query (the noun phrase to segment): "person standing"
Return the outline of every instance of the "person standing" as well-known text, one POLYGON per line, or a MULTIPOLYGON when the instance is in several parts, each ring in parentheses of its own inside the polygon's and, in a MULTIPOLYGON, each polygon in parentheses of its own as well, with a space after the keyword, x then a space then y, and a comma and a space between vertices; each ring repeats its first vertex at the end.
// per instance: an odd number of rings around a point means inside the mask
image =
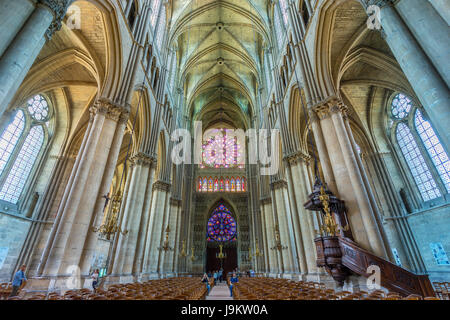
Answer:
POLYGON ((203 283, 207 284, 206 285, 207 291, 208 296, 210 292, 210 285, 208 275, 206 273, 203 275, 202 282, 203 283))
POLYGON ((96 292, 99 276, 99 270, 97 269, 96 268, 91 276, 92 280, 92 285, 94 293, 95 293, 95 290, 96 292))
POLYGON ((223 269, 222 267, 219 271, 219 275, 218 273, 219 277, 219 282, 222 283, 223 279, 223 269))
POLYGON ((234 284, 239 282, 239 279, 236 274, 237 273, 233 273, 233 275, 230 279, 230 287, 229 285, 230 291, 230 297, 233 297, 233 286, 234 284))
POLYGON ((25 286, 27 279, 25 275, 26 265, 22 265, 15 275, 12 284, 12 291, 10 295, 10 297, 14 297, 18 295, 19 290, 24 286, 25 286))
POLYGON ((214 272, 214 284, 215 286, 219 277, 218 271, 216 269, 214 272))

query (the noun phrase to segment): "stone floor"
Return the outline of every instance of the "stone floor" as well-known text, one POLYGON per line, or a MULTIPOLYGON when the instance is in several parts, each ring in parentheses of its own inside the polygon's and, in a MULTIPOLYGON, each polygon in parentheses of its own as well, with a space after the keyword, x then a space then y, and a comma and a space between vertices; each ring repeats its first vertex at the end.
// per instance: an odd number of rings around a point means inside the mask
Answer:
POLYGON ((212 288, 209 295, 207 297, 206 295, 206 300, 233 300, 233 299, 230 295, 230 291, 228 286, 224 283, 220 284, 218 284, 212 288))

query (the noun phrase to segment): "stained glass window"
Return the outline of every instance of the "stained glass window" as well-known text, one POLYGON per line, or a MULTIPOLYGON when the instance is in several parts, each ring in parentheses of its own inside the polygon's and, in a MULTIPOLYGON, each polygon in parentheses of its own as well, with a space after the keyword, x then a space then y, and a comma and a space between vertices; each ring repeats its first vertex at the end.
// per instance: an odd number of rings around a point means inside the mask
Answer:
POLYGON ((275 29, 278 46, 281 52, 281 49, 283 44, 284 38, 284 33, 282 29, 280 16, 279 15, 277 8, 275 8, 274 13, 274 27, 275 29))
POLYGON ((8 176, 0 192, 0 199, 6 201, 16 204, 21 194, 43 144, 44 138, 43 126, 35 126, 30 131, 8 176))
POLYGON ((231 177, 231 180, 229 177, 223 178, 225 177, 209 177, 211 178, 203 177, 198 177, 198 191, 201 192, 245 192, 245 181, 246 181, 244 177, 231 177))
POLYGON ((166 10, 165 5, 162 5, 160 12, 160 17, 158 22, 158 26, 156 36, 156 41, 157 47, 161 53, 162 47, 166 26, 166 10))
POLYGON ((282 14, 283 20, 286 27, 288 24, 288 16, 286 0, 279 0, 280 9, 282 14))
POLYGON ((208 190, 208 186, 207 179, 208 178, 204 177, 202 185, 202 191, 205 192, 208 190))
POLYGON ((225 190, 226 192, 230 192, 231 188, 230 187, 230 181, 228 177, 227 177, 225 181, 225 190))
POLYGON ((241 181, 239 177, 237 178, 236 179, 236 190, 237 192, 241 192, 242 188, 241 190, 241 181))
POLYGON ((397 141, 419 190, 424 201, 428 201, 441 196, 441 194, 423 157, 415 140, 408 126, 403 123, 399 123, 396 130, 397 141))
POLYGON ((12 153, 18 142, 18 141, 24 130, 25 124, 25 116, 22 110, 17 111, 13 120, 8 126, 3 133, 0 138, 0 174, 2 173, 6 165, 12 154, 12 153))
POLYGON ((152 10, 151 17, 151 24, 152 28, 154 28, 156 24, 158 16, 159 11, 159 7, 161 0, 153 0, 152 6, 151 9, 152 10))
POLYGON ((199 166, 202 168, 210 167, 215 168, 234 168, 236 167, 243 168, 241 159, 243 156, 241 152, 241 147, 236 138, 232 133, 232 130, 226 129, 214 129, 209 139, 203 143, 202 150, 202 155, 203 163, 199 166))
POLYGON ((270 91, 272 85, 271 82, 271 73, 270 66, 269 57, 267 54, 264 59, 264 64, 266 76, 267 86, 268 91, 270 91))
POLYGON ((41 95, 36 95, 28 101, 28 110, 30 114, 34 119, 39 121, 43 121, 48 118, 49 114, 49 107, 47 102, 45 98, 41 95))
POLYGON ((409 113, 412 107, 412 102, 410 98, 403 94, 399 93, 394 98, 392 102, 391 111, 394 118, 398 119, 402 119, 406 117, 409 113))
POLYGON ((22 194, 34 167, 44 143, 45 137, 45 131, 48 127, 50 114, 50 110, 48 102, 42 95, 36 95, 28 100, 26 104, 17 109, 7 126, 0 137, 0 174, 1 178, 0 191, 0 200, 16 204, 22 194))
POLYGON ((220 182, 220 192, 224 192, 225 190, 224 180, 223 177, 221 177, 220 182))
POLYGON ((430 122, 424 119, 421 112, 418 108, 415 114, 415 123, 416 129, 420 137, 442 180, 446 188, 448 193, 450 193, 450 163, 449 158, 434 130, 432 127, 430 122))
POLYGON ((219 190, 219 183, 217 178, 215 178, 214 183, 214 192, 218 192, 219 190))
POLYGON ((213 190, 213 180, 211 176, 208 181, 208 192, 212 192, 213 190))
POLYGON ((208 222, 207 229, 208 241, 212 242, 213 241, 221 242, 236 241, 237 239, 236 237, 237 225, 229 210, 224 204, 220 204, 213 212, 211 217, 208 222))

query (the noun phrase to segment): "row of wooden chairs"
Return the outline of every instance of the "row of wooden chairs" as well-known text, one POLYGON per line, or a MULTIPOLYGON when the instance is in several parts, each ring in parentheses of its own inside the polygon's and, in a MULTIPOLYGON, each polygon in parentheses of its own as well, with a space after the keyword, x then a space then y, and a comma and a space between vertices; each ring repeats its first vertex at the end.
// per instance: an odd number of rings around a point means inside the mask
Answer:
POLYGON ((94 292, 89 289, 70 290, 62 294, 55 292, 45 293, 34 293, 28 297, 22 298, 16 297, 8 299, 13 300, 199 300, 204 298, 207 292, 206 286, 197 278, 173 278, 169 279, 151 280, 144 283, 114 284, 105 289, 98 289, 94 292))
POLYGON ((433 282, 433 284, 436 294, 436 296, 443 300, 450 300, 450 293, 449 295, 450 287, 450 282, 433 282))
POLYGON ((411 295, 407 297, 403 297, 399 294, 394 292, 386 292, 382 290, 375 290, 371 292, 361 291, 357 292, 343 291, 337 291, 325 287, 323 283, 312 282, 294 281, 286 279, 260 278, 241 278, 239 283, 233 286, 233 295, 235 299, 240 300, 423 300, 441 300, 437 297, 424 297, 417 295, 411 295))

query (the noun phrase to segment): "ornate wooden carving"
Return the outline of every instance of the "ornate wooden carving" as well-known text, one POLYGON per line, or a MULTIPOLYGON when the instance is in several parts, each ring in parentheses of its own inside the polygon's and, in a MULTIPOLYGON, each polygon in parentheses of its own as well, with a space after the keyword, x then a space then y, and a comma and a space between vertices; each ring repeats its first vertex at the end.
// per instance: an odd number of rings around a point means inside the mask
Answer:
POLYGON ((372 274, 366 273, 370 265, 377 265, 380 269, 381 286, 406 296, 412 294, 417 294, 424 297, 435 296, 435 292, 427 275, 416 275, 359 247, 356 243, 348 239, 340 237, 320 237, 315 239, 317 254, 317 266, 325 268, 335 281, 342 285, 348 275, 352 272, 364 277, 368 277, 372 274))
POLYGON ((342 254, 340 245, 338 237, 321 237, 314 240, 316 245, 317 253, 317 267, 324 267, 327 271, 333 278, 337 282, 342 286, 345 280, 349 274, 349 270, 342 264, 342 254))
POLYGON ((362 276, 367 277, 371 275, 366 273, 367 269, 370 265, 376 265, 380 268, 381 274, 381 285, 386 288, 404 295, 417 294, 425 297, 430 296, 435 296, 433 288, 427 275, 417 275, 408 271, 361 248, 354 242, 348 239, 340 238, 339 241, 342 253, 342 264, 352 271, 362 276))

